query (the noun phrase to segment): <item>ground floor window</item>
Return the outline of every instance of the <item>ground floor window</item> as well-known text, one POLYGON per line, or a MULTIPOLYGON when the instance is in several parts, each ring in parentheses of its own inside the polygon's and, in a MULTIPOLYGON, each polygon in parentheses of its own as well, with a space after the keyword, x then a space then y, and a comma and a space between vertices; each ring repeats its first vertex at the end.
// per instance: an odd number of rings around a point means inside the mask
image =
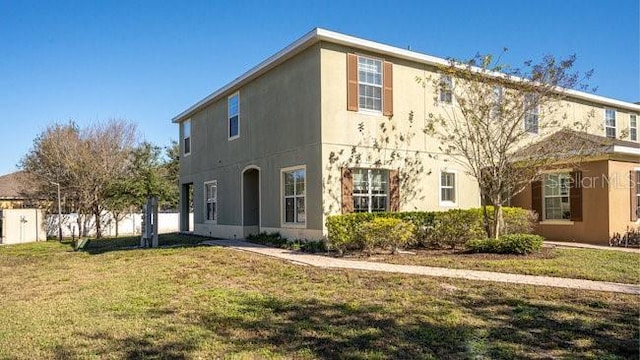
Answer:
POLYGON ((355 212, 383 212, 388 211, 389 171, 381 169, 353 169, 353 199, 355 212))
POLYGON ((217 181, 212 181, 205 183, 205 202, 206 216, 205 221, 217 221, 217 181))
POLYGON ((440 203, 450 203, 454 204, 456 201, 455 180, 455 173, 451 172, 443 171, 440 178, 440 203))
POLYGON ((283 171, 283 176, 284 212, 284 222, 294 224, 304 224, 306 220, 306 172, 305 167, 283 171))
POLYGON ((544 210, 544 218, 547 220, 569 220, 571 217, 570 196, 571 174, 567 173, 558 173, 556 174, 547 174, 544 179, 544 210))

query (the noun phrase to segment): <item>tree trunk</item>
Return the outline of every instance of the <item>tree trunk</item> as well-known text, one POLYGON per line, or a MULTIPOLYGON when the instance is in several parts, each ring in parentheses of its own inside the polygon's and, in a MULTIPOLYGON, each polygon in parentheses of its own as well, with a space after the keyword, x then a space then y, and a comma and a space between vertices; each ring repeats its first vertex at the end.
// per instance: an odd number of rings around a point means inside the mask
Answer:
POLYGON ((487 236, 487 238, 492 238, 491 233, 492 231, 489 217, 487 209, 487 205, 484 201, 482 205, 483 213, 483 227, 487 236))
POLYGON ((502 227, 503 229, 503 212, 502 205, 500 202, 496 202, 493 206, 494 206, 494 213, 493 234, 493 238, 496 239, 501 235, 502 227))
POLYGON ((114 215, 115 225, 115 237, 117 238, 119 235, 119 217, 118 215, 114 215))
POLYGON ((98 206, 94 206, 94 214, 95 220, 96 234, 96 238, 99 239, 102 237, 101 230, 101 223, 99 207, 98 206))

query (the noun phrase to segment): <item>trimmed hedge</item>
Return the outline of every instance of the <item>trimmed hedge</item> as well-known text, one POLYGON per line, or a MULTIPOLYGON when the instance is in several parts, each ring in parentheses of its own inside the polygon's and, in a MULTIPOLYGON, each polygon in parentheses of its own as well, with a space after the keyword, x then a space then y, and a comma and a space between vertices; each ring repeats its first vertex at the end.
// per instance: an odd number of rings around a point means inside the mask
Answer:
POLYGON ((470 240, 466 245, 467 249, 473 252, 482 253, 515 254, 524 255, 540 251, 543 243, 543 237, 531 234, 511 234, 501 236, 497 239, 492 239, 470 240))
MULTIPOLYGON (((484 230, 482 207, 463 210, 455 209, 444 212, 430 211, 366 213, 357 213, 327 216, 326 225, 328 232, 328 246, 341 252, 352 250, 360 250, 364 249, 361 234, 361 225, 376 218, 389 218, 400 219, 413 225, 412 231, 413 235, 407 242, 405 246, 438 247, 447 247, 452 248, 464 246, 469 240, 487 237, 484 230)), ((504 234, 519 233, 527 233, 531 231, 536 220, 531 211, 519 208, 503 207, 504 226, 503 230, 504 234)), ((493 208, 488 206, 487 211, 491 217, 493 208)))
POLYGON ((413 237, 415 228, 413 224, 397 218, 387 218, 379 217, 364 223, 360 226, 360 234, 363 244, 362 246, 364 250, 369 251, 376 247, 381 248, 391 248, 393 253, 396 253, 399 248, 404 248, 413 237))

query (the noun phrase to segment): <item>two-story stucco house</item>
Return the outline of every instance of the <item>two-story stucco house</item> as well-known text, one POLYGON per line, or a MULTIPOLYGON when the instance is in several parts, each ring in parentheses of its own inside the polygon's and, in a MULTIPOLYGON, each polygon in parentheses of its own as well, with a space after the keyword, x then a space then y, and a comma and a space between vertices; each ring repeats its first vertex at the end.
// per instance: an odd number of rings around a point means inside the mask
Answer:
MULTIPOLYGON (((414 154, 420 158, 420 169, 410 197, 398 185, 398 168, 402 166, 391 161, 380 162, 377 156, 388 156, 394 151, 380 152, 368 140, 379 138, 384 129, 379 125, 391 117, 398 130, 408 133, 431 113, 453 106, 450 94, 418 85, 415 78, 437 75, 437 66, 449 64, 446 60, 321 29, 315 29, 247 72, 175 117, 173 121, 179 124, 182 156, 180 160, 181 205, 181 231, 193 230, 197 234, 227 238, 241 238, 260 231, 277 231, 286 237, 316 239, 323 237, 325 216, 335 213, 357 211, 442 210, 480 206, 480 198, 477 183, 452 162, 442 156, 438 142, 421 132, 415 133, 410 142, 403 142, 401 152, 414 154), (337 153, 346 156, 362 150, 362 155, 354 166, 338 166, 337 153), (189 229, 187 219, 192 188, 195 228, 189 229)), ((580 201, 584 220, 601 230, 598 238, 589 238, 584 241, 606 242, 610 234, 632 224, 631 208, 637 205, 637 197, 630 197, 629 185, 624 189, 605 188, 593 202, 585 197, 594 195, 585 190, 583 199, 570 198, 569 194, 539 192, 545 185, 535 184, 533 191, 529 190, 515 200, 515 204, 537 209, 542 215, 541 232, 556 238, 578 239, 585 234, 577 218, 569 216, 566 208, 572 200, 575 206, 580 201), (612 227, 609 217, 626 218, 612 227), (602 200, 611 205, 603 211, 602 200), (586 214, 594 211, 596 220, 586 214)), ((630 139, 611 147, 609 155, 600 158, 594 168, 629 178, 629 173, 640 169, 637 127, 638 105, 571 90, 570 120, 577 121, 595 108, 598 133, 594 134, 598 138, 628 129, 630 139)), ((549 174, 549 181, 564 179, 570 170, 549 174)))

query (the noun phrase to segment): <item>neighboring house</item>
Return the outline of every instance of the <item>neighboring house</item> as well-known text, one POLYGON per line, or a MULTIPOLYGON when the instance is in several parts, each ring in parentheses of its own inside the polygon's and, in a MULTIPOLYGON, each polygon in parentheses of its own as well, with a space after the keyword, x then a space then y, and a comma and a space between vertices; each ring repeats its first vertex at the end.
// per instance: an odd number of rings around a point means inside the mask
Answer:
MULTIPOLYGON (((559 162, 556 169, 547 172, 541 181, 534 182, 523 192, 515 196, 512 200, 511 205, 535 210, 538 214, 538 232, 546 238, 560 240, 604 244, 617 232, 622 233, 629 227, 634 227, 639 216, 640 182, 640 144, 636 141, 627 141, 590 134, 562 130, 550 136, 562 139, 579 136, 592 154, 568 167, 559 162)), ((565 149, 569 154, 572 149, 565 149)), ((574 144, 577 141, 567 141, 574 144)))
MULTIPOLYGON (((173 121, 180 124, 181 231, 193 230, 197 234, 228 238, 241 237, 260 231, 277 231, 288 237, 314 239, 321 238, 325 232, 324 221, 327 215, 343 212, 362 211, 442 210, 480 206, 480 197, 477 183, 439 149, 439 141, 418 131, 398 148, 378 152, 372 141, 385 134, 379 124, 389 117, 399 132, 405 134, 420 128, 428 113, 441 113, 455 108, 456 100, 446 88, 435 89, 418 85, 415 79, 439 75, 436 67, 450 64, 446 60, 321 29, 315 29, 279 52, 175 117, 173 121), (404 167, 402 158, 396 159, 397 153, 417 155, 421 171, 412 189, 404 189, 397 172, 404 167), (187 219, 190 189, 193 189, 194 229, 189 228, 187 219), (348 164, 336 160, 337 154, 347 154, 360 153, 359 161, 348 164)), ((636 168, 640 156, 637 147, 637 118, 640 113, 640 105, 570 90, 564 113, 567 123, 593 121, 591 131, 596 135, 615 137, 626 131, 633 146, 614 145, 605 159, 608 167, 636 168)), ((551 221, 543 224, 543 231, 551 238, 581 240, 582 233, 566 238, 578 222, 563 215, 553 233, 551 221)), ((546 220, 566 205, 565 196, 553 201, 549 193, 541 211, 546 220)), ((584 200, 582 212, 585 220, 602 213, 603 207, 589 208, 590 201, 584 200)), ((607 229, 610 234, 634 223, 630 220, 607 229)), ((617 202, 627 210, 631 207, 628 197, 617 202)), ((594 242, 607 242, 607 235, 603 232, 594 242)), ((523 199, 521 205, 536 208, 537 202, 527 204, 523 199)), ((537 124, 526 123, 526 127, 537 131, 537 124)), ((537 121, 537 113, 526 121, 537 121)), ((601 216, 612 216, 610 211, 601 216)))
POLYGON ((0 176, 0 209, 16 209, 34 207, 37 201, 34 202, 32 181, 25 171, 18 171, 9 174, 0 176))
POLYGON ((5 175, 0 176, 0 244, 12 244, 46 240, 44 212, 36 206, 38 202, 33 195, 33 183, 31 178, 23 171, 19 171, 5 175))

